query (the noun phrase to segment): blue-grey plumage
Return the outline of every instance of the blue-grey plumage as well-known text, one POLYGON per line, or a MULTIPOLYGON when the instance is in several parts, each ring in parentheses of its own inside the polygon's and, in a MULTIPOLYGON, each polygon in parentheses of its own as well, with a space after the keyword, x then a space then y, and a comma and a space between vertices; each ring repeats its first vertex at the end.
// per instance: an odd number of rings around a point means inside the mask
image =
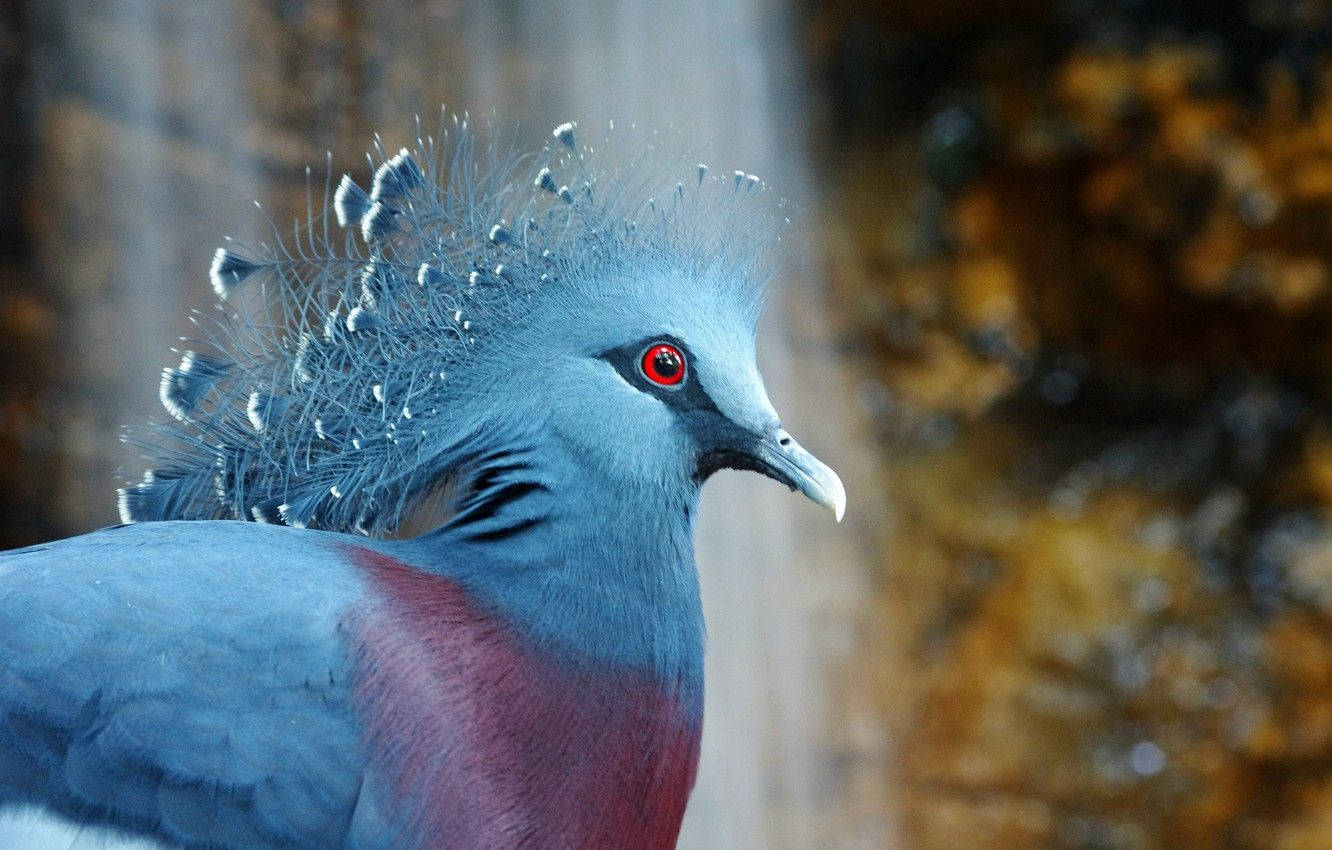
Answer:
POLYGON ((230 522, 168 522, 124 526, 0 555, 0 801, 38 803, 74 819, 107 822, 186 846, 392 847, 399 826, 384 818, 366 781, 366 768, 348 695, 350 672, 341 634, 348 605, 364 594, 363 582, 337 554, 329 534, 230 522))
POLYGON ((226 303, 255 294, 249 308, 204 329, 205 346, 164 371, 161 463, 119 496, 125 526, 0 555, 0 805, 21 801, 192 847, 460 848, 673 846, 696 765, 701 718, 703 626, 691 537, 699 486, 723 466, 760 471, 841 514, 846 500, 839 479, 782 430, 755 364, 754 339, 772 219, 754 210, 758 178, 668 180, 654 193, 637 167, 602 172, 571 123, 559 126, 539 156, 503 159, 477 149, 464 121, 380 161, 368 192, 344 177, 325 206, 286 244, 218 250, 210 273, 226 303), (416 521, 431 530, 412 539, 384 539, 416 521), (330 215, 346 233, 331 237, 330 215))

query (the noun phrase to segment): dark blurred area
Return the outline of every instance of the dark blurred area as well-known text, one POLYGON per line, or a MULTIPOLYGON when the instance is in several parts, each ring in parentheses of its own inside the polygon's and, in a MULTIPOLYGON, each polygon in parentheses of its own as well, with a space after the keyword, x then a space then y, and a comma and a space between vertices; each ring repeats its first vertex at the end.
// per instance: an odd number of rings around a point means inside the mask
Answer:
POLYGON ((860 394, 884 451, 891 505, 899 521, 881 562, 884 652, 901 651, 904 665, 879 681, 896 742, 904 847, 1332 847, 1332 292, 1332 7, 1322 2, 840 4, 815 14, 813 46, 829 93, 825 172, 832 285, 848 307, 851 345, 870 368, 860 394))
MULTIPOLYGON (((871 707, 872 727, 820 752, 813 809, 851 809, 857 828, 815 830, 830 846, 931 848, 1332 848, 1332 2, 1210 1, 845 2, 726 6, 755 31, 766 102, 808 163, 807 228, 817 287, 827 286, 836 347, 877 457, 888 515, 860 604, 868 610, 832 703, 871 707), (789 31, 794 65, 772 42, 789 31), (870 792, 845 778, 869 774, 870 792)), ((505 1, 481 16, 467 3, 279 0, 199 5, 33 3, 5 2, 0 50, 0 454, 0 547, 16 546, 113 522, 110 484, 126 458, 115 439, 152 404, 165 340, 188 331, 187 308, 206 303, 204 268, 224 228, 256 223, 249 200, 260 197, 276 222, 304 211, 306 164, 355 163, 374 129, 401 129, 410 111, 492 97, 538 139, 567 106, 600 102, 595 92, 551 105, 528 87, 577 20, 505 1)), ((582 21, 615 18, 615 4, 590 4, 582 21)), ((629 45, 672 39, 670 29, 653 28, 629 45)))

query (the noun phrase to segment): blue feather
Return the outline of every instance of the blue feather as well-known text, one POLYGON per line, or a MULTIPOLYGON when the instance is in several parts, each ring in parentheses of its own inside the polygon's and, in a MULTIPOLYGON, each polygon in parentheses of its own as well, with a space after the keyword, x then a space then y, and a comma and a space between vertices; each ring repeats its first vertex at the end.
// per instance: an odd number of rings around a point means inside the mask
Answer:
POLYGON ((247 417, 256 431, 263 432, 273 423, 280 419, 292 403, 291 398, 255 389, 251 394, 246 406, 247 417))
POLYGON ((537 176, 534 185, 538 188, 552 194, 556 193, 558 189, 549 167, 542 167, 537 176))
POLYGON ((349 175, 343 175, 334 196, 333 205, 336 219, 339 225, 344 228, 353 226, 361 220, 370 207, 370 198, 349 175))
POLYGON ((395 217, 399 214, 397 210, 384 202, 376 200, 369 207, 361 219, 361 232, 364 239, 367 243, 373 243, 388 235, 395 227, 395 217))
POLYGON ((141 482, 118 489, 118 509, 122 522, 148 521, 170 519, 198 508, 208 497, 203 494, 211 488, 211 472, 206 469, 157 468, 146 471, 141 482))
POLYGON ((552 135, 572 151, 577 149, 574 133, 576 125, 572 122, 567 122, 558 126, 553 130, 552 135))
POLYGON ((164 369, 159 388, 159 396, 162 404, 173 417, 180 420, 188 419, 200 402, 213 388, 219 379, 225 376, 233 364, 188 350, 177 367, 164 369))
POLYGON ((427 263, 422 263, 418 270, 417 281, 420 286, 425 289, 435 289, 441 287, 446 281, 444 273, 427 263))
POLYGON ((217 296, 225 298, 252 274, 262 268, 262 264, 242 257, 224 248, 218 248, 210 267, 210 279, 217 296))
POLYGON ((413 155, 405 148, 381 164, 374 176, 370 200, 375 202, 388 197, 405 197, 425 183, 425 178, 413 155))
POLYGON ((354 333, 376 330, 384 326, 383 320, 373 310, 358 306, 349 313, 346 319, 346 325, 348 330, 354 333))

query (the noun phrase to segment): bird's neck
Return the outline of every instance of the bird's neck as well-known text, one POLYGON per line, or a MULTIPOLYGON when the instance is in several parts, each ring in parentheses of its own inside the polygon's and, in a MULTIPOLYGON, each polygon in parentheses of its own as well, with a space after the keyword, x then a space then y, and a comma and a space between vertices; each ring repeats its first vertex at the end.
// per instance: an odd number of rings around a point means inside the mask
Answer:
POLYGON ((583 474, 575 481, 561 481, 549 467, 531 467, 514 477, 533 486, 501 485, 519 496, 492 509, 482 523, 454 523, 414 541, 419 563, 460 583, 483 605, 492 607, 543 652, 555 653, 581 664, 626 668, 650 673, 691 702, 701 700, 703 645, 702 611, 692 540, 697 489, 691 480, 642 482, 583 474))

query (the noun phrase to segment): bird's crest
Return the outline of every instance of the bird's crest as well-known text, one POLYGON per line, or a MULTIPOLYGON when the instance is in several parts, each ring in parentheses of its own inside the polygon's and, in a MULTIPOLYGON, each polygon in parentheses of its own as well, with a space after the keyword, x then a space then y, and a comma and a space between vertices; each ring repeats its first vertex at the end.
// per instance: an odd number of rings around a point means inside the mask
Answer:
POLYGON ((714 178, 702 164, 654 183, 639 154, 617 170, 599 170, 603 154, 579 143, 574 124, 561 124, 537 155, 501 156, 492 145, 479 145, 465 117, 450 116, 432 137, 418 133, 415 148, 387 155, 377 141, 368 192, 349 176, 325 183, 324 199, 286 239, 276 232, 271 245, 220 247, 210 269, 222 311, 193 317, 202 334, 176 366, 164 370, 159 395, 171 419, 158 426, 154 468, 118 493, 123 521, 232 518, 369 534, 392 533, 415 504, 457 472, 495 424, 482 413, 481 399, 503 393, 504 351, 541 342, 513 337, 543 311, 568 310, 569 294, 632 284, 633 270, 668 263, 685 278, 716 284, 718 263, 732 269, 733 303, 757 317, 762 276, 756 267, 777 226, 773 217, 754 208, 759 179, 742 172, 714 178))

